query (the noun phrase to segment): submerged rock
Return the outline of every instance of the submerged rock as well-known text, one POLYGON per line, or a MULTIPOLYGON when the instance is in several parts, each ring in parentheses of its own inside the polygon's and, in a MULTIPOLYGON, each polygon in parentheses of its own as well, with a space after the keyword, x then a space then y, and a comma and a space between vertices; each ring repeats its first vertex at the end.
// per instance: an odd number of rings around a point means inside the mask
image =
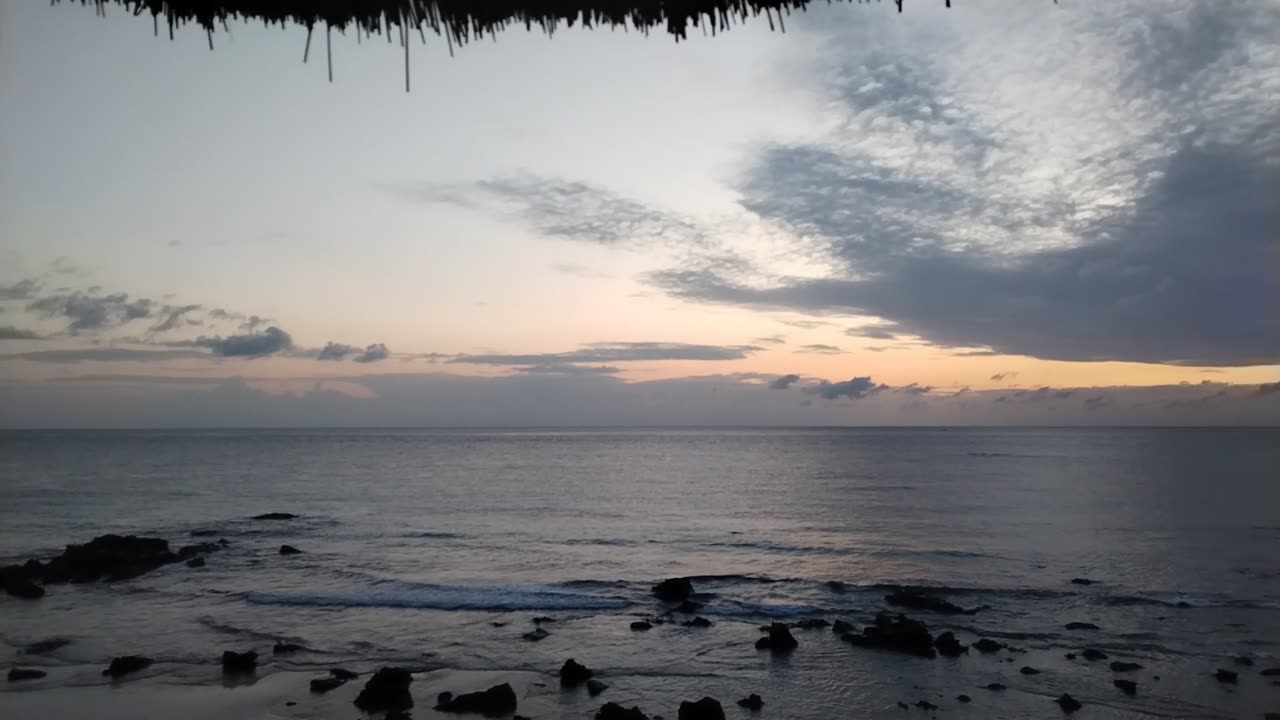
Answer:
POLYGON ((1086 648, 1082 651, 1081 655, 1085 660, 1092 661, 1106 660, 1109 656, 1104 652, 1094 648, 1086 648))
POLYGON ((26 576, 26 571, 20 566, 14 565, 0 568, 0 585, 9 596, 25 599, 38 599, 44 597, 45 589, 32 581, 26 576))
POLYGON ((1280 676, 1280 667, 1275 668, 1271 668, 1263 669, 1259 674, 1265 677, 1269 677, 1280 676))
POLYGON ((532 618, 531 622, 536 626, 546 623, 555 623, 557 619, 547 616, 539 616, 532 618))
POLYGON ((832 625, 832 633, 838 635, 842 635, 853 632, 857 629, 853 624, 843 620, 836 620, 832 625))
POLYGON ((573 687, 581 684, 592 677, 593 673, 590 669, 571 658, 566 660, 559 672, 561 685, 568 687, 573 687))
POLYGON ((251 651, 240 653, 229 651, 225 651, 222 655, 221 661, 224 673, 246 673, 253 672, 256 668, 258 655, 257 652, 251 651))
POLYGON ((202 557, 195 557, 186 561, 185 565, 189 568, 200 568, 206 566, 206 560, 202 557))
POLYGON ((357 707, 366 711, 392 710, 413 707, 413 700, 408 688, 413 680, 412 674, 407 670, 395 667, 382 667, 370 678, 354 702, 357 707))
POLYGON ((513 713, 517 708, 517 697, 510 684, 504 683, 480 692, 467 693, 453 697, 447 702, 438 705, 435 709, 443 712, 456 713, 476 713, 489 717, 494 717, 513 713))
POLYGON ((329 672, 331 676, 345 681, 355 679, 359 677, 359 674, 353 671, 341 668, 331 668, 329 672))
POLYGON ((34 579, 34 573, 47 584, 67 582, 90 582, 103 579, 110 581, 132 579, 164 565, 177 562, 179 557, 170 550, 166 539, 108 534, 97 537, 82 545, 67 545, 63 553, 43 565, 37 562, 28 562, 24 567, 30 579, 34 579))
POLYGON ((971 697, 966 694, 959 694, 956 698, 957 701, 961 703, 968 703, 972 701, 971 697))
POLYGON ((22 653, 30 655, 33 654, 39 655, 46 654, 71 644, 72 640, 68 638, 59 638, 55 637, 42 640, 29 644, 22 649, 22 653))
POLYGON ((626 709, 616 703, 610 702, 601 707, 595 714, 595 720, 651 720, 637 707, 626 709))
POLYGON ((38 679, 46 677, 47 673, 42 670, 26 668, 19 668, 15 667, 10 669, 7 674, 7 678, 8 682, 15 682, 38 679))
POLYGON ((590 697, 595 697, 607 690, 609 686, 601 681, 593 678, 586 681, 587 690, 590 697))
POLYGON ((968 653, 968 646, 961 644, 952 632, 948 631, 938 636, 933 643, 934 646, 941 655, 948 657, 958 657, 959 655, 968 653))
POLYGON ((1142 665, 1137 663, 1124 661, 1112 661, 1109 666, 1113 672, 1129 672, 1142 669, 1142 665))
POLYGON ((874 624, 864 627, 861 634, 850 633, 842 636, 842 640, 858 646, 888 649, 928 658, 936 657, 936 652, 932 645, 934 639, 924 623, 899 614, 895 616, 882 612, 877 615, 874 624))
POLYGON ((1019 672, 1023 675, 1037 675, 1041 673, 1041 671, 1032 667, 1028 666, 1023 666, 1019 672))
POLYGON ((987 638, 982 638, 972 644, 972 647, 982 653, 987 654, 997 652, 1008 647, 1004 644, 987 638))
POLYGON ((548 637, 550 633, 541 627, 539 627, 534 630, 522 634, 522 639, 532 642, 536 642, 548 637))
POLYGON ((113 659, 108 668, 103 671, 101 675, 117 678, 143 670, 153 664, 153 659, 143 656, 129 655, 131 656, 120 656, 113 659))
POLYGON ((277 552, 281 555, 292 555, 301 554, 303 551, 291 545, 283 544, 277 552))
POLYGON ((701 616, 697 616, 692 619, 681 623, 681 626, 686 627, 701 628, 712 627, 712 622, 706 618, 701 616))
POLYGON ((652 624, 646 621, 633 621, 630 625, 630 629, 633 631, 646 631, 652 629, 652 624))
POLYGON ((913 609, 933 611, 942 614, 975 614, 977 610, 967 610, 946 600, 915 589, 901 588, 885 597, 885 602, 891 605, 913 609))
POLYGON ((301 651, 305 649, 304 645, 293 643, 276 642, 273 647, 272 652, 273 655, 286 655, 301 651))
POLYGON ((1073 584, 1086 586, 1091 585, 1095 583, 1095 581, 1090 579, 1078 577, 1074 578, 1069 581, 1073 584))
POLYGON ((321 694, 337 688, 345 684, 346 680, 338 677, 324 677, 310 680, 309 686, 312 693, 321 694))
POLYGON ((299 518, 299 516, 295 514, 283 512, 271 512, 252 516, 252 520, 286 520, 299 518))
POLYGON ((1064 626, 1068 630, 1098 630, 1099 626, 1093 623, 1075 621, 1077 622, 1069 622, 1064 626))
POLYGON ((1055 700, 1055 701, 1065 713, 1070 713, 1075 712, 1083 707, 1083 705, 1069 694, 1065 693, 1055 700))
POLYGON ((987 689, 993 691, 1002 691, 1006 689, 1006 686, 1002 684, 997 682, 993 682, 984 687, 987 689))
POLYGON ((770 626, 768 635, 757 640, 754 646, 758 649, 767 649, 775 653, 789 651, 798 647, 798 643, 792 635, 786 624, 775 622, 770 626))
POLYGON ((704 697, 695 702, 682 701, 678 710, 678 720, 725 720, 725 715, 721 704, 715 699, 708 697, 704 697))
POLYGON ((683 600, 673 611, 683 614, 695 614, 701 609, 705 607, 705 603, 703 603, 691 600, 683 600))
POLYGON ((1124 679, 1114 679, 1113 685, 1128 695, 1132 695, 1136 694, 1137 688, 1137 684, 1135 681, 1124 679))
POLYGON ((694 592, 691 580, 687 578, 670 578, 660 582, 652 587, 652 592, 658 599, 669 602, 680 602, 688 599, 694 592))
POLYGON ((1214 677, 1221 683, 1234 684, 1238 683, 1238 673, 1234 671, 1219 668, 1215 673, 1214 677))
POLYGON ((758 711, 763 707, 764 703, 760 695, 753 693, 746 698, 741 699, 736 703, 741 707, 743 707, 753 711, 758 711))
POLYGON ((902 701, 898 701, 896 704, 900 709, 905 710, 910 710, 910 706, 906 703, 902 701))
POLYGON ((792 627, 805 630, 826 628, 832 624, 828 620, 821 618, 806 618, 798 621, 792 624, 792 627))
POLYGON ((220 551, 224 546, 217 543, 208 542, 184 546, 178 549, 177 554, 178 558, 184 560, 193 558, 202 553, 206 554, 220 551))
POLYGON ((1246 656, 1242 656, 1234 658, 1234 664, 1245 667, 1251 667, 1255 664, 1252 659, 1246 656))
POLYGON ((930 711, 938 709, 938 706, 928 701, 924 700, 920 700, 915 703, 915 706, 920 709, 930 711))

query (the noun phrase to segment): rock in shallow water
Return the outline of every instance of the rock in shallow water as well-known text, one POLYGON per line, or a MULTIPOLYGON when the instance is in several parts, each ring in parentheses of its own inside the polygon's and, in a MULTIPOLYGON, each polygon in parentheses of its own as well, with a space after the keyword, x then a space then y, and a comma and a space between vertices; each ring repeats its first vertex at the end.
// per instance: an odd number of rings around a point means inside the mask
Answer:
POLYGON ((1081 703, 1068 694, 1064 693, 1058 698, 1055 701, 1065 713, 1070 713, 1074 712, 1084 707, 1081 703))
POLYGON ((1082 651, 1081 656, 1086 660, 1093 661, 1104 660, 1108 659, 1108 655, 1104 652, 1100 650, 1092 648, 1087 648, 1082 651))
POLYGON ((948 631, 938 636, 933 643, 934 646, 941 655, 948 657, 958 657, 959 655, 968 653, 968 646, 961 644, 952 632, 948 631))
POLYGON ((103 671, 101 675, 117 678, 143 670, 153 664, 153 659, 143 656, 129 655, 131 656, 120 656, 113 659, 108 668, 103 671))
POLYGON ((546 638, 551 634, 540 626, 534 630, 521 635, 522 639, 532 642, 536 642, 546 638))
POLYGON ((223 673, 250 673, 256 670, 258 654, 253 651, 239 653, 231 651, 225 651, 221 658, 223 673))
POLYGON ((345 681, 348 680, 352 680, 358 678, 359 674, 356 672, 341 668, 331 668, 329 672, 331 676, 345 681))
POLYGON ((695 702, 683 701, 680 705, 678 711, 678 720, 725 720, 725 715, 721 704, 715 699, 708 697, 704 697, 695 702))
POLYGON ((754 646, 758 649, 767 649, 774 653, 787 652, 798 647, 798 643, 792 635, 786 623, 775 623, 770 626, 768 635, 757 640, 754 646))
POLYGON ((758 711, 763 707, 764 703, 760 695, 753 693, 746 698, 741 699, 736 703, 741 707, 743 707, 753 711, 758 711))
POLYGON ((449 701, 439 704, 435 709, 442 712, 457 713, 476 713, 489 717, 494 717, 513 713, 517 708, 517 698, 514 691, 509 684, 505 683, 483 691, 463 694, 452 697, 449 701))
POLYGON ((660 582, 652 588, 652 592, 658 599, 669 602, 680 602, 688 599, 694 592, 692 582, 687 578, 670 578, 660 582))
POLYGON ((634 707, 627 709, 615 703, 610 702, 601 707, 594 716, 596 720, 649 720, 649 717, 644 714, 638 707, 634 707))
POLYGON ((706 618, 701 616, 697 616, 692 619, 681 623, 681 626, 695 628, 704 628, 712 626, 712 622, 706 618))
POLYGON ((44 678, 47 673, 42 670, 26 668, 10 668, 7 674, 7 681, 14 682, 44 678))
POLYGON ((1142 669, 1142 665, 1137 663, 1124 661, 1114 661, 1110 663, 1110 669, 1114 672, 1129 672, 1142 669))
POLYGON ((336 677, 326 677, 322 678, 317 678, 310 680, 309 686, 312 693, 321 694, 337 688, 345 684, 346 680, 336 677))
POLYGON ((609 686, 601 681, 596 679, 590 679, 585 683, 590 697, 595 697, 607 690, 609 686))
POLYGON ((1238 682, 1238 672, 1233 671, 1220 668, 1215 672, 1214 676, 1220 683, 1235 684, 1238 682))
POLYGON ((1094 584, 1095 581, 1090 579, 1077 577, 1078 578, 1072 578, 1070 582, 1077 585, 1085 585, 1085 586, 1094 584))
POLYGON ((206 560, 202 557, 195 557, 186 561, 185 565, 189 568, 201 568, 206 566, 206 560))
POLYGON ((1021 675, 1038 675, 1041 671, 1032 667, 1028 666, 1023 666, 1020 670, 1021 675))
POLYGON ((359 709, 370 711, 391 710, 409 708, 413 706, 413 701, 409 691, 409 686, 413 680, 412 674, 407 670, 395 667, 382 667, 370 678, 354 702, 359 709))
POLYGON ((956 700, 961 703, 967 703, 971 702, 971 697, 966 694, 957 695, 956 700))
POLYGON ((630 624, 630 629, 633 631, 646 631, 652 629, 652 624, 646 621, 635 621, 630 624))
POLYGON ((843 620, 836 620, 832 625, 832 633, 838 635, 842 635, 853 632, 857 629, 853 624, 843 620))
POLYGON ((272 652, 273 655, 286 655, 301 651, 305 649, 303 645, 294 643, 276 642, 273 647, 272 652))
POLYGON ((1280 676, 1280 667, 1276 668, 1268 668, 1261 671, 1260 675, 1267 677, 1280 676))
POLYGON ((285 544, 279 548, 278 554, 283 555, 292 555, 301 554, 303 551, 291 545, 285 544))
POLYGON ((1137 688, 1137 684, 1135 681, 1124 679, 1114 679, 1113 685, 1128 695, 1132 695, 1136 694, 1137 688))
POLYGON ((895 616, 883 612, 876 615, 875 624, 864 627, 861 634, 850 633, 842 636, 842 640, 858 646, 888 649, 928 658, 936 657, 936 652, 932 645, 934 639, 924 623, 899 614, 895 616))
POLYGON ((571 658, 566 660, 559 672, 561 685, 568 687, 574 687, 581 684, 592 677, 593 673, 590 669, 571 658))
POLYGON ((282 512, 271 512, 253 516, 251 519, 256 520, 285 520, 294 519, 300 516, 295 514, 282 512))
POLYGON ((1069 622, 1065 625, 1065 629, 1070 630, 1098 630, 1099 626, 1093 623, 1076 621, 1074 622, 1069 622))
POLYGON ((1007 647, 1005 644, 986 638, 982 638, 972 644, 972 647, 982 653, 987 654, 996 652, 1007 647))
POLYGON ((902 588, 884 597, 887 604, 913 609, 933 611, 942 614, 975 614, 977 610, 967 610, 944 599, 911 588, 902 588))

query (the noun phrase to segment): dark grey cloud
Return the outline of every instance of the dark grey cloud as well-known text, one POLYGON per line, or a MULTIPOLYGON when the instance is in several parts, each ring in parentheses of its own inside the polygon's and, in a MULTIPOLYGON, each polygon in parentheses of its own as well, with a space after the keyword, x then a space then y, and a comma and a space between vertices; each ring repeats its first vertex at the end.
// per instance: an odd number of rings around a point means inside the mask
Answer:
POLYGON ((42 363, 65 364, 84 362, 156 362, 209 357, 207 353, 195 350, 169 350, 114 348, 86 348, 82 349, 48 350, 2 355, 0 359, 23 360, 42 363))
POLYGON ((0 340, 36 340, 44 338, 37 332, 12 326, 0 326, 0 340))
POLYGON ((991 375, 989 380, 996 381, 1002 381, 1006 379, 1011 379, 1017 377, 1019 373, 1016 371, 1004 371, 991 375))
POLYGON ((292 349, 293 343, 290 334, 275 326, 271 326, 262 331, 223 337, 202 337, 194 341, 195 345, 210 349, 214 355, 222 357, 238 357, 255 358, 264 357, 292 349))
POLYGON ((800 376, 796 374, 787 374, 776 378, 769 383, 769 389, 784 390, 788 389, 794 384, 800 380, 800 376))
POLYGON ((119 326, 134 320, 151 317, 158 304, 147 298, 130 299, 128 293, 96 294, 76 291, 76 292, 49 295, 32 300, 27 306, 27 310, 43 317, 64 319, 68 321, 67 329, 73 332, 88 330, 97 330, 119 326))
POLYGON ((529 366, 573 364, 599 364, 675 360, 717 361, 742 359, 761 348, 749 345, 724 346, 663 342, 613 342, 590 344, 577 350, 557 353, 517 354, 485 354, 459 355, 448 362, 481 365, 516 366, 529 366))
POLYGON ((776 333, 775 335, 755 338, 751 341, 756 344, 773 345, 782 345, 786 344, 786 340, 785 336, 776 333))
POLYGON ((904 386, 897 388, 897 391, 905 393, 909 395, 923 395, 931 393, 934 389, 933 386, 923 385, 914 382, 904 386))
POLYGON ((167 306, 162 311, 162 320, 150 329, 154 333, 160 333, 204 324, 200 321, 189 317, 191 313, 201 310, 203 306, 196 304, 176 306, 167 306))
POLYGON ((860 377, 854 377, 846 381, 833 382, 824 380, 817 384, 806 388, 806 392, 815 394, 824 399, 831 400, 842 398, 861 399, 889 389, 888 385, 874 383, 868 375, 860 377))
POLYGON ((598 365, 578 365, 565 363, 537 365, 520 368, 521 373, 536 375, 589 376, 606 376, 615 375, 621 371, 616 366, 598 365))
POLYGON ((899 325, 892 323, 875 323, 846 329, 845 334, 852 337, 863 337, 872 339, 887 340, 895 340, 902 331, 899 325))
POLYGON ((0 301, 25 300, 29 300, 35 298, 41 287, 40 282, 33 278, 27 278, 8 285, 0 285, 0 301))
POLYGON ((382 343, 375 343, 368 346, 352 358, 354 362, 361 363, 370 363, 385 360, 390 357, 390 352, 386 345, 382 343))
POLYGON ((839 347, 827 344, 805 344, 794 352, 808 354, 845 354, 845 351, 839 347))
POLYGON ((316 359, 323 361, 339 361, 343 360, 350 355, 358 351, 357 347, 330 341, 324 347, 317 352, 316 359))

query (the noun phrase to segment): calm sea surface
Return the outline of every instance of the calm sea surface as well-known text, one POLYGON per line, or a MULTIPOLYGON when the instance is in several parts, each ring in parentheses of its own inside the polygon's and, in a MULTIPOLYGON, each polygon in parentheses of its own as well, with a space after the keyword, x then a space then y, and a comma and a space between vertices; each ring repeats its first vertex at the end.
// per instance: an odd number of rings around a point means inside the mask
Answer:
POLYGON ((74 641, 49 655, 21 657, 23 664, 60 668, 60 684, 100 683, 99 671, 114 654, 142 653, 161 661, 149 672, 184 682, 211 682, 223 649, 269 649, 275 638, 304 644, 308 651, 266 663, 260 672, 347 664, 552 671, 572 655, 607 677, 612 688, 599 699, 566 695, 558 717, 585 718, 610 698, 672 717, 679 699, 711 694, 728 703, 752 691, 764 695, 775 718, 900 717, 897 701, 931 700, 945 717, 1054 717, 1059 711, 1048 699, 1067 691, 1087 705, 1079 717, 1253 717, 1280 709, 1280 688, 1258 671, 1280 665, 1280 429, 844 430, 0 432, 0 562, 47 556, 106 532, 159 535, 175 545, 224 537, 233 544, 198 570, 172 565, 125 583, 51 587, 42 601, 0 597, 0 651, 11 664, 27 643, 58 636, 74 641), (801 647, 783 659, 753 650, 760 622, 811 617, 868 622, 892 584, 927 585, 959 605, 984 608, 972 616, 912 615, 967 642, 988 636, 1027 651, 926 660, 851 647, 825 630, 796 631, 801 647), (705 594, 710 629, 666 625, 633 634, 628 622, 658 611, 648 588, 659 578, 688 575, 705 594), (1105 664, 1064 658, 1086 646, 1143 664, 1136 697, 1119 693, 1105 664), (535 616, 551 616, 550 636, 535 644, 520 639, 535 616), (1218 666, 1240 670, 1238 686, 1222 686, 1210 676, 1218 666), (249 516, 271 511, 297 513, 295 521, 254 521, 249 516), (1096 623, 1100 630, 1066 631, 1069 620, 1096 623), (289 558, 276 554, 283 542, 305 551, 289 558), (1002 694, 984 690, 991 681, 1010 686, 1002 694), (1252 668, 1232 665, 1243 654, 1256 661, 1252 668), (953 701, 958 692, 975 697, 967 707, 953 701), (1024 677, 1023 664, 1044 672, 1024 677))

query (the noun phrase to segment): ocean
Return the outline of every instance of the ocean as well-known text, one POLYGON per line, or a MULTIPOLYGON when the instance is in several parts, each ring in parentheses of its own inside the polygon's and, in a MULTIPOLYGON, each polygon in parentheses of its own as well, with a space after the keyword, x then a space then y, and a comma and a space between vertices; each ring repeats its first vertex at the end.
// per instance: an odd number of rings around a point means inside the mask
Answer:
POLYGON ((388 664, 419 670, 508 671, 546 675, 542 718, 589 718, 607 700, 673 718, 680 700, 716 696, 734 717, 752 715, 733 701, 756 692, 767 702, 760 718, 1007 718, 1061 716, 1052 700, 1067 692, 1085 705, 1077 717, 1244 718, 1280 710, 1280 679, 1259 672, 1280 665, 1280 429, 639 429, 631 430, 29 431, 0 433, 0 565, 56 555, 64 546, 110 532, 164 537, 174 546, 225 538, 230 544, 197 569, 177 563, 123 582, 53 585, 40 601, 0 596, 0 651, 9 663, 51 671, 44 682, 0 685, 0 712, 15 695, 108 683, 100 672, 114 655, 145 654, 158 660, 143 676, 178 686, 219 683, 221 651, 255 649, 264 655, 258 676, 344 665, 366 671, 388 664), (785 656, 755 650, 760 624, 818 619, 868 624, 896 586, 918 586, 976 613, 953 616, 903 608, 935 633, 951 629, 964 644, 988 637, 1016 650, 931 660, 850 645, 826 628, 793 630, 800 647, 785 656), (660 613, 651 585, 677 575, 691 577, 710 628, 664 624, 636 633, 629 623, 660 613), (589 665, 611 687, 600 697, 559 691, 554 673, 569 656, 589 665), (1077 656, 1086 647, 1143 667, 1122 675, 1077 656), (537 643, 523 639, 537 616, 549 634, 537 643), (32 654, 22 648, 55 637, 70 643, 32 654), (272 658, 275 641, 301 644, 301 652, 272 658), (1218 667, 1239 671, 1236 685, 1214 679, 1218 667), (1133 696, 1112 685, 1121 676, 1138 682, 1133 696), (289 520, 253 520, 269 511, 297 514, 289 520), (1093 623, 1098 629, 1067 630, 1068 622, 1093 623), (920 700, 939 706, 929 714, 913 707, 920 700), (282 557, 285 542, 303 553, 282 557))

